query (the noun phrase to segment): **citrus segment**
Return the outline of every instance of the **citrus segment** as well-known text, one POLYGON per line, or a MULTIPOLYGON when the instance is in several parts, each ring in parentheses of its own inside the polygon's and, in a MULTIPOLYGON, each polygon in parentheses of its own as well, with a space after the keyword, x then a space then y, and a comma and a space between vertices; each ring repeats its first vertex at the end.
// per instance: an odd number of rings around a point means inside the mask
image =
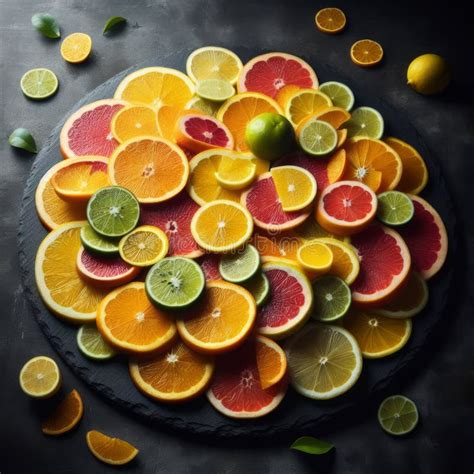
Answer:
POLYGON ((333 255, 331 250, 325 243, 314 241, 305 244, 299 247, 297 255, 298 261, 305 269, 316 272, 319 274, 325 273, 330 269, 333 262, 333 255))
POLYGON ((84 33, 72 33, 65 38, 62 43, 60 49, 61 55, 65 61, 75 64, 76 63, 80 63, 84 61, 88 58, 91 53, 92 49, 92 40, 90 36, 84 33))
POLYGON ((216 116, 217 112, 221 105, 219 102, 213 102, 196 96, 191 99, 184 107, 185 110, 189 110, 198 111, 210 116, 216 116))
POLYGON ((120 242, 119 249, 120 255, 124 261, 131 265, 142 267, 151 266, 167 255, 169 245, 167 235, 160 229, 153 226, 140 226, 122 238, 120 242))
POLYGON ((358 66, 367 67, 375 66, 377 64, 381 62, 384 53, 382 47, 379 43, 369 39, 364 39, 356 42, 351 46, 350 53, 351 60, 358 66))
POLYGON ((386 225, 397 226, 407 224, 412 218, 414 214, 414 207, 410 198, 405 194, 398 191, 387 191, 378 195, 378 201, 377 216, 380 221, 386 225))
POLYGON ((331 249, 333 256, 333 262, 328 273, 331 275, 337 276, 344 280, 347 285, 352 285, 359 273, 360 269, 360 264, 354 248, 350 244, 342 242, 335 238, 321 237, 317 240, 324 243, 331 249))
POLYGON ((261 271, 259 271, 251 278, 243 283, 242 285, 251 293, 255 300, 257 307, 258 307, 265 303, 270 293, 270 284, 268 279, 265 274, 261 271))
POLYGON ((344 316, 348 310, 351 304, 351 291, 347 284, 340 278, 332 275, 326 275, 316 279, 313 283, 313 306, 312 317, 317 320, 325 322, 337 320, 344 316))
POLYGON ((256 355, 257 367, 260 380, 261 388, 265 390, 281 381, 286 374, 287 364, 286 355, 282 348, 274 341, 264 336, 258 336, 256 339, 256 355))
POLYGON ((139 452, 134 446, 127 442, 117 438, 110 437, 97 431, 89 431, 86 436, 87 445, 94 456, 98 459, 107 464, 116 465, 123 465, 133 460, 139 452))
POLYGON ((346 24, 346 17, 343 11, 338 8, 323 8, 316 13, 315 20, 316 25, 319 30, 325 33, 334 34, 341 32, 344 28, 346 24))
POLYGON ((199 81, 196 86, 196 94, 200 97, 207 100, 214 102, 222 102, 230 98, 235 94, 235 90, 231 83, 226 80, 213 78, 215 79, 204 79, 199 81))
POLYGON ((58 89, 59 82, 56 75, 51 70, 43 68, 36 68, 28 71, 23 75, 20 81, 20 85, 23 93, 29 98, 37 100, 45 99, 55 94, 58 89))
POLYGON ((231 190, 242 189, 249 186, 257 175, 257 165, 255 164, 255 160, 250 157, 238 157, 238 155, 234 158, 228 155, 222 155, 221 158, 218 171, 216 171, 215 176, 217 181, 223 188, 231 190))
POLYGON ((85 249, 91 253, 106 256, 116 256, 119 254, 118 239, 109 239, 102 236, 96 232, 94 230, 89 224, 87 224, 81 228, 80 235, 81 242, 85 249))
POLYGON ((220 255, 216 254, 206 253, 199 261, 199 263, 203 272, 205 276, 206 281, 211 280, 217 280, 222 279, 219 270, 220 255))
POLYGON ((310 155, 320 157, 318 156, 327 155, 333 151, 334 151, 338 143, 338 137, 337 132, 333 126, 324 121, 312 117, 299 128, 297 129, 297 133, 300 146, 304 151, 310 155))
POLYGON ((125 107, 117 112, 112 119, 111 128, 112 134, 118 142, 122 143, 130 139, 142 136, 159 136, 157 113, 152 107, 144 106, 131 105, 125 107))
POLYGON ((79 328, 76 339, 79 348, 83 354, 92 359, 97 360, 104 360, 112 358, 117 353, 102 337, 96 326, 95 322, 94 324, 84 325, 79 328))
POLYGON ((350 240, 346 237, 338 236, 327 231, 319 225, 315 219, 310 217, 300 226, 293 230, 296 237, 300 240, 302 244, 310 242, 316 239, 325 238, 333 238, 342 241, 350 240))
POLYGON ((327 108, 320 111, 313 115, 314 118, 328 123, 336 129, 340 128, 344 124, 351 119, 351 114, 344 109, 339 107, 332 106, 327 108))
POLYGON ((354 95, 348 86, 342 83, 334 81, 329 81, 331 82, 326 82, 320 85, 319 90, 325 94, 330 98, 332 102, 335 107, 340 107, 348 111, 352 110, 355 100, 354 95))
POLYGON ((348 131, 349 138, 358 137, 367 137, 375 139, 379 139, 383 136, 384 130, 384 121, 382 115, 376 110, 370 107, 358 107, 352 111, 349 122, 348 120, 345 125, 348 131))
POLYGON ((293 84, 290 84, 280 88, 275 97, 276 102, 279 104, 283 111, 285 108, 286 104, 291 97, 300 89, 302 89, 298 86, 293 84))
POLYGON ((312 89, 300 89, 293 94, 287 101, 284 109, 285 115, 295 127, 303 120, 332 106, 333 105, 330 98, 318 90, 312 89))
POLYGON ((412 431, 417 425, 419 417, 417 408, 413 401, 402 395, 396 395, 385 398, 380 405, 378 411, 378 420, 383 429, 388 433, 394 435, 405 435, 412 431))
MULTIPOLYGON (((186 110, 184 110, 180 107, 173 105, 165 105, 160 107, 156 113, 159 135, 160 133, 161 137, 174 143, 176 140, 176 125, 181 116, 189 112, 186 110)), ((198 112, 193 110, 193 114, 198 112)))
POLYGON ((47 435, 56 436, 66 433, 73 429, 80 421, 83 415, 83 402, 77 390, 72 390, 59 404, 55 409, 41 425, 42 432, 47 435))
POLYGON ((249 244, 235 252, 222 256, 219 265, 219 274, 226 280, 235 283, 241 283, 246 281, 253 277, 259 269, 260 263, 260 254, 254 246, 249 244))
POLYGON ((24 393, 35 398, 45 398, 50 397, 58 391, 61 385, 62 378, 58 366, 54 360, 45 356, 37 356, 25 363, 20 372, 19 379, 20 386, 24 393))

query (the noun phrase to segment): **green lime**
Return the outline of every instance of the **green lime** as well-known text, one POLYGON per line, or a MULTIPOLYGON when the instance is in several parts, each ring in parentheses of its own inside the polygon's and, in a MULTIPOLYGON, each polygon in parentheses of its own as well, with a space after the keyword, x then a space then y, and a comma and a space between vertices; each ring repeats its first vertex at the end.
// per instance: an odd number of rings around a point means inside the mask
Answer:
POLYGON ((379 139, 383 136, 384 130, 384 121, 382 115, 376 110, 370 107, 358 107, 352 111, 351 118, 345 125, 348 131, 348 138, 359 137, 366 137, 375 139, 379 139))
POLYGON ((230 98, 235 94, 235 90, 231 83, 225 80, 219 79, 204 79, 206 80, 199 81, 196 86, 196 94, 200 97, 207 100, 214 102, 222 102, 230 98))
POLYGON ((247 245, 246 247, 229 254, 222 256, 219 263, 219 272, 224 279, 230 282, 237 283, 241 283, 248 280, 255 275, 259 268, 260 264, 260 257, 259 253, 255 247, 251 245, 247 245))
POLYGON ((254 155, 260 158, 268 160, 275 160, 290 151, 294 143, 294 130, 292 125, 284 116, 274 113, 267 112, 258 115, 251 120, 247 125, 245 133, 245 139, 247 144, 254 155))
POLYGON ((317 320, 325 322, 337 320, 346 314, 351 304, 351 291, 347 284, 341 279, 335 276, 329 275, 318 277, 312 284, 314 292, 312 317, 317 320))
POLYGON ((220 103, 207 100, 197 96, 195 96, 186 104, 185 109, 188 110, 197 110, 211 116, 215 116, 217 112, 221 105, 220 103))
POLYGON ((342 83, 334 81, 324 83, 319 86, 319 90, 325 94, 332 100, 333 106, 342 108, 348 111, 352 109, 355 100, 353 93, 350 88, 346 85, 342 83))
POLYGON ((419 416, 417 408, 413 401, 402 395, 394 395, 385 399, 380 405, 378 411, 378 420, 383 429, 388 433, 394 435, 403 435, 412 431, 416 426, 419 420, 419 416))
POLYGON ((84 325, 80 327, 77 333, 77 343, 79 348, 83 354, 90 358, 104 360, 113 357, 116 353, 114 349, 110 345, 105 342, 100 333, 94 324, 90 325, 84 325))
POLYGON ((194 261, 188 258, 182 257, 168 257, 161 260, 152 267, 149 271, 146 278, 145 284, 148 295, 153 302, 160 306, 171 309, 185 308, 197 300, 204 290, 205 284, 205 276, 200 266, 194 261))
POLYGON ((138 223, 140 212, 139 202, 131 192, 124 188, 117 186, 110 186, 98 190, 90 199, 87 206, 87 218, 89 223, 94 230, 101 235, 107 237, 120 237, 125 235, 134 229, 138 223))
POLYGON ((43 68, 36 68, 28 71, 21 77, 20 85, 23 93, 29 98, 39 100, 45 99, 55 94, 58 88, 58 80, 55 74, 51 70, 43 68))
POLYGON ((268 298, 270 293, 270 284, 268 279, 263 272, 257 272, 252 278, 242 284, 253 296, 256 302, 256 306, 260 306, 264 304, 268 298))
POLYGON ((388 191, 378 195, 377 218, 383 223, 392 226, 399 226, 408 223, 412 218, 414 214, 414 206, 412 200, 404 193, 397 191, 388 191))
POLYGON ((333 126, 326 122, 318 120, 313 118, 307 121, 302 127, 299 133, 299 142, 304 151, 311 155, 316 156, 325 155, 333 151, 336 147, 338 140, 337 132, 333 126))
POLYGON ((87 224, 81 228, 80 235, 81 243, 88 251, 106 256, 113 256, 118 255, 119 251, 119 239, 109 239, 105 238, 96 232, 94 230, 89 224, 87 224))

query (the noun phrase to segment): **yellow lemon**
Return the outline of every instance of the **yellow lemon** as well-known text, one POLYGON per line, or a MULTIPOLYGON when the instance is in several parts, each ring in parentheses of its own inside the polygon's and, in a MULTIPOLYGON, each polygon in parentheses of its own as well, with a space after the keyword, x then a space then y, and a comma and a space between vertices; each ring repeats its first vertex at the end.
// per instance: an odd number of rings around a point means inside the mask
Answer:
POLYGON ((450 81, 451 75, 450 69, 445 59, 438 55, 434 54, 424 54, 414 59, 410 64, 407 71, 407 80, 409 85, 417 92, 426 95, 436 94, 443 91, 448 85, 450 81))

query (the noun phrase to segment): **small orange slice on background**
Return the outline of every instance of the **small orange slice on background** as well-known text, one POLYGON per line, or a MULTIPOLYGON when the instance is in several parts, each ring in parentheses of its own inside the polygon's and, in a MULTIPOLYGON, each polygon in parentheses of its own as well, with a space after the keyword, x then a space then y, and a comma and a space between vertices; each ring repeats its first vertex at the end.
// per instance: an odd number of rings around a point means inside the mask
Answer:
POLYGON ((61 45, 60 51, 62 56, 64 60, 70 63, 80 63, 84 61, 88 58, 91 53, 92 49, 92 40, 90 36, 84 33, 74 33, 67 36, 63 41, 61 45))
POLYGON ((73 429, 80 421, 83 415, 83 403, 79 393, 75 390, 72 390, 60 403, 46 420, 42 424, 42 432, 47 435, 56 436, 66 433, 73 429))
POLYGON ((241 286, 221 280, 207 281, 205 297, 197 307, 181 318, 177 322, 179 334, 187 345, 200 352, 208 354, 216 354, 231 350, 238 346, 246 339, 253 327, 256 316, 256 305, 253 296, 241 286))
POLYGON ((147 106, 130 105, 125 107, 116 113, 112 119, 111 128, 112 133, 117 141, 121 143, 133 138, 145 136, 159 136, 160 134, 158 126, 157 114, 156 110, 151 107, 147 106))
POLYGON ((94 456, 101 461, 107 464, 114 465, 123 465, 133 460, 139 452, 133 445, 121 439, 110 437, 100 432, 94 430, 88 432, 86 436, 87 445, 94 456))
POLYGON ((97 326, 104 339, 111 345, 119 350, 136 354, 149 354, 166 347, 171 343, 176 334, 176 328, 173 318, 162 310, 154 306, 147 296, 144 282, 134 282, 117 289, 108 294, 101 302, 97 311, 97 326))
POLYGON ((185 187, 189 174, 189 166, 187 157, 179 147, 165 139, 153 137, 143 137, 130 140, 120 145, 114 152, 109 162, 109 178, 112 183, 126 188, 132 192, 141 203, 156 203, 164 201, 178 194, 185 187))
POLYGON ((315 16, 315 21, 317 28, 321 31, 325 33, 331 34, 335 34, 341 32, 345 28, 346 22, 346 17, 343 11, 337 8, 325 8, 318 11, 315 16))
POLYGON ((261 387, 262 389, 266 389, 276 384, 282 380, 286 373, 287 369, 287 362, 284 350, 274 341, 264 336, 257 336, 256 341, 256 358, 261 387))
POLYGON ((379 43, 369 39, 365 39, 357 41, 353 44, 350 50, 350 55, 351 59, 356 65, 364 67, 370 67, 375 65, 381 62, 384 53, 382 47, 379 43))
POLYGON ((130 372, 132 380, 140 391, 154 399, 164 402, 174 403, 187 401, 200 395, 205 391, 211 379, 214 369, 212 358, 195 352, 178 340, 169 350, 154 357, 130 362, 130 372))

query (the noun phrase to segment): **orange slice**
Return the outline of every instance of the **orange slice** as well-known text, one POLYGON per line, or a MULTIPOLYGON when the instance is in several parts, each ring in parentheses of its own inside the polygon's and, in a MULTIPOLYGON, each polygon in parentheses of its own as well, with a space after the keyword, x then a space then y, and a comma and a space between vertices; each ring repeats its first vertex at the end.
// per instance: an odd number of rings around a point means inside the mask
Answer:
POLYGON ((121 143, 133 138, 145 136, 159 136, 159 133, 157 117, 157 112, 151 107, 145 106, 131 105, 123 108, 116 113, 113 118, 111 124, 111 131, 116 140, 121 143))
POLYGON ((301 121, 318 113, 332 106, 332 102, 330 98, 318 90, 312 89, 301 89, 297 91, 287 100, 284 111, 285 115, 295 127, 299 125, 301 121))
MULTIPOLYGON (((185 114, 190 112, 190 110, 185 110, 180 107, 172 105, 165 105, 158 110, 157 115, 158 127, 160 135, 164 138, 174 143, 176 140, 175 133, 176 129, 176 125, 180 117, 185 114)), ((198 111, 192 110, 193 113, 198 113, 198 111)))
POLYGON ((97 326, 103 338, 111 345, 120 350, 136 354, 148 354, 168 346, 176 335, 176 327, 173 320, 168 314, 154 306, 147 296, 144 282, 134 282, 116 289, 107 295, 101 302, 97 311, 97 326))
POLYGON ((53 412, 42 424, 42 432, 48 435, 55 436, 63 434, 73 429, 80 421, 83 415, 83 402, 77 390, 72 390, 60 403, 53 412))
POLYGON ((62 56, 64 60, 70 63, 80 63, 86 60, 89 56, 92 50, 92 40, 90 36, 84 33, 74 33, 67 36, 63 41, 61 45, 60 51, 62 56))
POLYGON ((210 354, 216 354, 232 350, 241 344, 249 334, 253 327, 256 316, 256 306, 254 298, 247 290, 240 286, 220 280, 207 281, 206 288, 206 296, 197 307, 192 310, 186 317, 180 318, 177 323, 179 334, 187 345, 199 352, 210 354))
POLYGON ((368 39, 364 39, 356 42, 352 45, 350 52, 350 56, 352 61, 357 65, 364 67, 370 67, 380 63, 383 57, 383 51, 382 46, 378 43, 372 40, 368 39))
POLYGON ((131 191, 141 203, 158 203, 169 199, 178 194, 185 187, 189 174, 189 166, 187 157, 179 147, 165 139, 152 137, 142 137, 127 141, 119 146, 114 152, 109 162, 109 177, 112 184, 124 187, 131 191))
MULTIPOLYGON (((324 121, 332 125, 336 129, 340 128, 341 126, 351 118, 351 114, 347 111, 339 107, 328 107, 328 108, 316 113, 313 117, 319 120, 324 121)), ((340 146, 339 141, 337 146, 340 146)))
POLYGON ((286 374, 287 368, 287 362, 284 350, 274 341, 264 336, 258 336, 256 340, 256 358, 261 387, 264 390, 280 382, 286 374))
POLYGON ((338 140, 336 147, 336 149, 340 148, 346 141, 348 134, 348 132, 346 128, 342 128, 344 129, 337 130, 338 140))
POLYGON ((346 22, 346 17, 343 11, 337 8, 325 8, 320 10, 316 13, 315 20, 316 25, 318 29, 322 32, 330 34, 335 34, 341 32, 345 28, 346 22))
POLYGON ((88 432, 86 436, 87 445, 94 456, 101 461, 107 464, 114 465, 123 465, 133 460, 139 452, 134 446, 127 442, 117 438, 110 437, 100 432, 94 430, 88 432))
POLYGON ((150 359, 130 361, 130 375, 137 388, 145 394, 159 401, 172 403, 187 401, 198 396, 204 392, 209 384, 214 368, 213 359, 193 351, 179 340, 168 350, 150 359))
POLYGON ((288 84, 281 88, 278 92, 275 98, 276 101, 280 106, 284 111, 286 104, 292 95, 294 95, 301 87, 297 85, 293 84, 288 84))
POLYGON ((269 237, 259 234, 255 234, 252 238, 252 242, 259 252, 262 257, 262 261, 266 262, 271 260, 275 261, 275 258, 281 261, 285 261, 290 264, 297 264, 297 254, 298 250, 301 245, 301 240, 294 235, 281 233, 269 236, 269 237))

